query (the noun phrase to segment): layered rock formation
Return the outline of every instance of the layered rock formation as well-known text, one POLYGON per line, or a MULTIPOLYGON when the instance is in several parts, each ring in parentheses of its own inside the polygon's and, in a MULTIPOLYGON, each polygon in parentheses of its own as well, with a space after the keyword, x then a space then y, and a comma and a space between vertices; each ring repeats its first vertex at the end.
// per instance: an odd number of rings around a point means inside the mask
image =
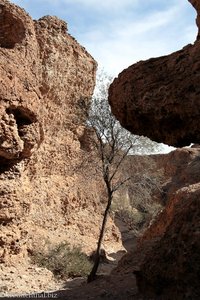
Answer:
MULTIPOLYGON (((8 262, 25 256, 35 248, 45 242, 56 243, 67 240, 75 244, 81 244, 86 252, 94 249, 99 230, 101 218, 103 194, 101 185, 89 176, 87 168, 75 173, 74 171, 80 165, 83 153, 81 146, 85 132, 84 126, 76 110, 76 105, 80 98, 87 98, 92 95, 95 82, 96 62, 88 53, 67 31, 66 23, 54 17, 46 17, 34 22, 25 11, 5 0, 0 0, 0 124, 0 252, 1 262, 8 262)), ((118 237, 114 224, 110 223, 110 230, 106 240, 116 241, 118 237)))
MULTIPOLYGON (((115 79, 110 88, 109 99, 113 112, 123 126, 133 133, 150 137, 153 141, 162 142, 175 146, 185 146, 191 143, 199 143, 200 139, 199 121, 200 107, 200 99, 199 95, 200 91, 199 85, 200 67, 199 61, 200 59, 200 43, 198 38, 193 45, 188 45, 181 50, 170 55, 145 61, 141 61, 125 70, 115 79)), ((199 15, 199 2, 197 1, 191 1, 196 9, 199 15)), ((199 26, 199 16, 198 14, 197 23, 199 26)))
MULTIPOLYGON (((166 208, 148 230, 140 241, 139 252, 124 262, 133 270, 133 264, 137 265, 136 275, 139 288, 146 298, 179 299, 199 299, 200 295, 199 283, 200 269, 200 230, 200 207, 199 203, 200 191, 200 181, 199 162, 200 154, 199 149, 179 149, 171 154, 171 158, 178 158, 178 165, 175 159, 172 164, 166 164, 166 170, 171 169, 172 175, 171 180, 164 188, 163 199, 166 204, 166 208)), ((168 56, 143 61, 131 66, 120 74, 110 87, 109 99, 113 112, 120 121, 122 125, 135 134, 146 135, 155 141, 162 142, 180 147, 192 143, 199 143, 200 137, 199 115, 200 111, 199 83, 200 69, 200 48, 199 33, 196 42, 192 45, 188 45, 181 50, 168 56)), ((200 10, 199 1, 190 1, 198 11, 197 24, 200 30, 199 14, 200 10)))

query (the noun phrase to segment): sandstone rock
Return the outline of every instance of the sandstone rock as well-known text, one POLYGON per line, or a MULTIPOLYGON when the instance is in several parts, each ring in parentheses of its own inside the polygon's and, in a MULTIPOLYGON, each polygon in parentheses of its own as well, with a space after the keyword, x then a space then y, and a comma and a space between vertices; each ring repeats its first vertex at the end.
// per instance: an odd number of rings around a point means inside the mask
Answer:
MULTIPOLYGON (((153 58, 146 61, 141 61, 131 66, 118 75, 112 84, 109 91, 109 100, 114 114, 124 127, 134 134, 147 136, 153 140, 175 146, 184 146, 193 143, 199 143, 200 138, 200 134, 198 117, 200 112, 199 83, 200 70, 199 66, 200 54, 200 43, 198 38, 194 45, 189 45, 178 51, 170 55, 157 58, 153 58)), ((198 13, 197 24, 199 27, 199 13, 200 9, 198 1, 191 1, 198 13)))
POLYGON ((150 228, 144 234, 139 243, 139 251, 143 251, 145 257, 140 267, 140 271, 136 273, 138 284, 141 291, 148 297, 162 295, 163 299, 178 299, 184 296, 189 299, 198 299, 200 295, 199 283, 199 271, 200 259, 199 255, 200 243, 200 208, 199 204, 200 186, 200 148, 186 148, 177 150, 168 155, 168 165, 166 158, 164 161, 166 173, 172 176, 170 181, 165 185, 166 199, 167 203, 166 207, 157 218, 150 228), (149 250, 146 249, 148 244, 149 250))
MULTIPOLYGON (((190 187, 192 187, 192 193, 196 186, 196 191, 198 191, 198 185, 200 181, 200 174, 199 170, 200 166, 200 148, 183 148, 172 152, 167 155, 162 155, 162 160, 158 161, 157 165, 163 167, 164 169, 165 182, 162 187, 163 191, 162 197, 166 205, 165 209, 158 215, 155 221, 148 229, 140 239, 140 243, 158 237, 162 236, 166 231, 174 216, 176 205, 180 205, 179 202, 181 202, 180 198, 184 198, 184 192, 187 198, 190 191, 190 187)), ((188 206, 188 214, 190 213, 188 206)), ((198 222, 198 218, 196 221, 198 222)))
POLYGON ((199 171, 200 165, 200 148, 185 148, 178 149, 166 155, 159 155, 156 159, 158 168, 164 169, 163 195, 160 196, 166 200, 166 206, 139 239, 137 248, 134 252, 130 252, 125 255, 119 263, 118 268, 112 272, 115 274, 128 274, 135 273, 139 290, 143 295, 145 299, 184 299, 198 299, 200 295, 199 283, 199 264, 200 234, 199 230, 200 222, 199 196, 200 190, 200 175, 199 171))
MULTIPOLYGON (((137 251, 126 255, 119 265, 117 271, 125 274, 134 270, 137 280, 139 291, 143 294, 145 299, 149 298, 158 299, 200 299, 199 281, 200 271, 200 234, 199 230, 200 224, 200 208, 199 204, 200 186, 200 175, 199 171, 200 165, 200 153, 197 145, 193 148, 179 149, 167 156, 161 158, 168 180, 164 186, 162 198, 166 204, 165 208, 156 219, 140 240, 137 251)), ((200 71, 199 66, 200 52, 199 33, 195 45, 188 45, 181 50, 170 55, 139 62, 125 70, 114 80, 109 91, 109 100, 113 112, 123 126, 135 134, 145 135, 154 140, 176 146, 183 146, 193 143, 199 144, 200 137, 199 116, 200 111, 199 82, 200 71)), ((199 1, 193 0, 190 1, 197 11, 197 25, 200 31, 200 8, 199 1)))
MULTIPOLYGON (((170 214, 168 214, 169 220, 166 217, 161 223, 162 225, 166 220, 165 230, 162 238, 153 245, 152 249, 145 258, 140 268, 140 271, 136 273, 140 290, 147 297, 162 295, 163 299, 180 299, 184 297, 187 299, 198 299, 200 296, 199 277, 200 255, 199 257, 200 241, 200 234, 199 230, 200 226, 200 212, 199 207, 200 185, 199 183, 181 189, 176 193, 170 204, 174 203, 173 207, 170 214)), ((167 205, 167 212, 171 208, 167 205)))
MULTIPOLYGON (((1 261, 9 263, 27 259, 27 252, 47 240, 51 243, 58 243, 67 240, 76 245, 81 244, 84 251, 88 252, 94 249, 99 232, 98 224, 100 224, 102 217, 102 202, 103 196, 99 196, 99 190, 103 189, 96 179, 91 180, 88 169, 81 170, 75 174, 75 170, 80 165, 84 155, 81 145, 85 129, 83 123, 76 110, 76 103, 82 98, 86 99, 92 95, 95 83, 96 63, 89 53, 67 32, 67 24, 55 17, 48 16, 35 21, 22 9, 6 0, 0 0, 0 204, 0 227, 1 261), (77 226, 83 224, 81 229, 77 226)), ((109 236, 116 246, 122 247, 113 237, 111 232, 109 236)), ((113 223, 109 221, 108 226, 113 227, 113 223)), ((116 229, 116 235, 120 236, 116 229)))

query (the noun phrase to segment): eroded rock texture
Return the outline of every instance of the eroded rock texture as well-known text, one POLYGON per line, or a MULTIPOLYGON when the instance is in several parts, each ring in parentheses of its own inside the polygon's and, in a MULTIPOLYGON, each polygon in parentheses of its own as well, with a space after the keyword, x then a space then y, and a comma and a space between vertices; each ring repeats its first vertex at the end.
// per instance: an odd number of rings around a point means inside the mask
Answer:
POLYGON ((173 299, 179 299, 183 298, 188 299, 199 299, 200 295, 199 281, 200 267, 200 257, 199 253, 200 245, 199 233, 200 223, 200 211, 199 206, 200 188, 200 184, 198 183, 187 187, 185 187, 176 192, 176 193, 167 206, 165 213, 162 214, 157 224, 158 227, 153 230, 157 229, 159 234, 162 232, 160 240, 154 243, 153 247, 149 252, 141 266, 141 268, 137 276, 140 289, 147 297, 156 295, 158 297, 162 295, 164 299, 169 299, 169 295, 173 299), (165 228, 164 232, 161 231, 165 228))
MULTIPOLYGON (((74 174, 81 161, 83 153, 80 147, 86 130, 76 110, 76 104, 82 97, 86 98, 92 95, 95 82, 96 62, 78 42, 67 33, 67 26, 65 22, 53 17, 48 16, 34 22, 25 11, 5 0, 0 0, 0 247, 1 262, 7 262, 16 257, 18 259, 46 241, 57 243, 67 240, 75 244, 81 244, 86 252, 94 248, 99 231, 98 223, 100 225, 103 193, 99 197, 100 184, 89 176, 87 168, 74 174)), ((115 241, 118 237, 115 228, 111 222, 107 240, 115 233, 115 241)))
MULTIPOLYGON (((200 89, 199 85, 200 71, 200 43, 198 38, 194 45, 188 45, 181 50, 170 55, 138 62, 125 70, 115 79, 110 88, 109 95, 109 100, 114 114, 124 127, 134 134, 147 136, 153 140, 175 146, 185 146, 191 143, 199 143, 200 139, 200 128, 199 124, 200 106, 200 89)), ((199 25, 199 1, 190 1, 198 11, 197 25, 199 25)))
POLYGON ((144 299, 199 299, 200 295, 199 279, 200 265, 200 237, 199 231, 200 225, 200 206, 199 202, 200 190, 200 174, 199 170, 200 166, 200 147, 196 148, 188 148, 178 149, 166 155, 157 155, 153 158, 156 160, 157 168, 163 171, 164 180, 161 188, 162 192, 160 200, 165 202, 166 206, 156 218, 157 219, 151 221, 151 225, 139 239, 137 249, 123 257, 114 273, 122 275, 135 272, 140 293, 143 294, 144 299))
MULTIPOLYGON (((200 271, 200 204, 199 200, 200 194, 200 157, 199 148, 189 149, 182 149, 177 150, 168 156, 168 163, 163 156, 163 161, 166 165, 166 172, 172 176, 163 188, 162 198, 166 203, 166 207, 140 240, 139 251, 123 262, 130 268, 135 265, 136 275, 138 286, 145 299, 200 299, 199 281, 200 271)), ((109 99, 113 112, 120 121, 122 125, 135 134, 145 135, 158 142, 162 142, 179 147, 193 143, 199 144, 200 136, 199 116, 200 112, 200 90, 199 86, 200 70, 200 44, 199 33, 195 45, 189 45, 177 52, 167 56, 139 62, 123 71, 111 85, 109 99)), ((200 30, 200 1, 190 0, 197 11, 197 24, 200 30)))

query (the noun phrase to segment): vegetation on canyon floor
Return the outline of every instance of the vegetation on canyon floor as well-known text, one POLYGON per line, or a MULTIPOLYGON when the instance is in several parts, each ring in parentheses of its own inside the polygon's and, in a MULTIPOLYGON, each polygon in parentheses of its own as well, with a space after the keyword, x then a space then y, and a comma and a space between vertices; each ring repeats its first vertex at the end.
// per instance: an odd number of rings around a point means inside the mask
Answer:
POLYGON ((55 277, 63 279, 79 277, 83 277, 87 275, 90 271, 92 266, 86 254, 82 252, 80 247, 71 247, 66 241, 56 245, 52 245, 47 242, 45 247, 41 249, 36 249, 32 252, 30 257, 32 262, 37 265, 41 267, 47 268, 49 270, 53 273, 55 277))

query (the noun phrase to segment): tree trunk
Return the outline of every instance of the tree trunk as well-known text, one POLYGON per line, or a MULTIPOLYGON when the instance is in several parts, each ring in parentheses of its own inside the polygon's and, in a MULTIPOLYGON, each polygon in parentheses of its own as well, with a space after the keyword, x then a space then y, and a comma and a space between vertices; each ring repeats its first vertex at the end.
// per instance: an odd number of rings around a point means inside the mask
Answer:
POLYGON ((109 190, 108 192, 108 200, 107 205, 105 210, 103 219, 102 224, 98 241, 97 248, 95 256, 95 259, 93 267, 89 275, 88 274, 87 282, 89 283, 95 280, 97 271, 99 266, 100 261, 100 257, 101 245, 103 240, 105 229, 106 224, 109 210, 112 202, 112 194, 109 190))

